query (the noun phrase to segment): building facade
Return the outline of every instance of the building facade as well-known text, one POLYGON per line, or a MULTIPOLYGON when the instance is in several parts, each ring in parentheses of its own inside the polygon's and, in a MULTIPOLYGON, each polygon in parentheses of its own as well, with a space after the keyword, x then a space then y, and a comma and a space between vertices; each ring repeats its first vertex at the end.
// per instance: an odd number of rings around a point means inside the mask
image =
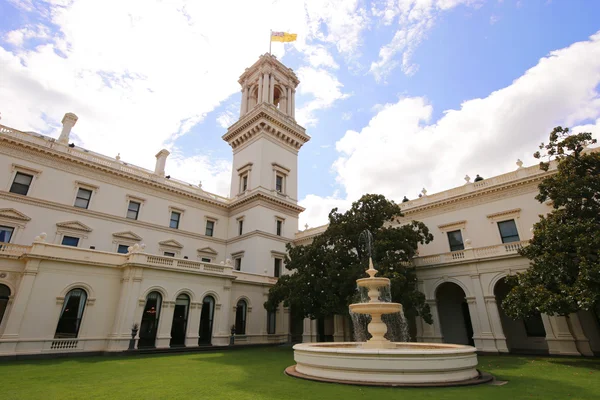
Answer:
MULTIPOLYGON (((205 191, 200 187, 167 176, 169 151, 158 151, 154 172, 70 144, 69 136, 78 116, 66 113, 59 139, 0 126, 0 355, 127 350, 134 333, 138 349, 229 344, 231 330, 235 331, 236 344, 281 343, 290 341, 351 340, 349 324, 342 316, 323 321, 297 319, 284 306, 270 314, 263 308, 269 289, 283 272, 286 243, 305 244, 325 230, 326 226, 298 231, 298 216, 304 209, 297 204, 298 152, 310 138, 295 121, 295 90, 299 82, 294 72, 266 53, 239 78, 242 96, 240 118, 222 137, 234 151, 230 196, 222 197, 205 191)), ((540 315, 526 321, 510 321, 498 306, 507 290, 504 277, 527 268, 528 262, 516 253, 530 238, 532 224, 551 207, 536 201, 537 186, 547 173, 520 163, 515 171, 448 190, 403 203, 404 221, 421 220, 430 228, 436 240, 420 249, 415 262, 420 287, 432 309, 434 325, 415 320, 412 338, 422 341, 465 343, 487 352, 536 351, 554 354, 589 355, 600 351, 599 320, 594 312, 581 312, 566 318, 540 315)))
POLYGON ((137 346, 163 348, 178 346, 227 345, 233 328, 238 344, 288 342, 289 309, 268 314, 263 305, 269 290, 283 270, 286 243, 293 241, 302 209, 297 203, 297 154, 310 138, 294 120, 294 98, 298 80, 294 72, 267 53, 240 77, 243 98, 240 118, 223 136, 234 152, 230 197, 222 197, 168 176, 168 150, 157 152, 154 172, 69 144, 69 134, 78 117, 70 113, 63 118, 63 131, 58 139, 0 126, 0 274, 0 355, 77 351, 126 351, 133 329, 137 327, 137 346))

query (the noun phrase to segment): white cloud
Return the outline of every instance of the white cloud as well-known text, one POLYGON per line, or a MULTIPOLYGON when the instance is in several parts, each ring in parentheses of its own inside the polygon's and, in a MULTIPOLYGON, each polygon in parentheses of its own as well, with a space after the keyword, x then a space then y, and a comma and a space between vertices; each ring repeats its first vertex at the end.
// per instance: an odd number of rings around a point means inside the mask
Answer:
POLYGON ((492 15, 491 17, 490 15, 490 24, 493 25, 497 23, 500 19, 500 17, 496 15, 492 15))
MULTIPOLYGON (((186 133, 229 97, 239 93, 237 77, 266 50, 269 27, 299 33, 300 51, 305 51, 309 63, 318 69, 316 74, 333 93, 327 94, 315 88, 305 92, 315 96, 304 112, 314 124, 313 107, 329 107, 336 99, 343 98, 338 80, 323 68, 338 68, 327 48, 317 44, 306 45, 306 40, 321 39, 325 45, 352 54, 360 44, 360 33, 368 21, 356 0, 338 1, 275 2, 264 0, 236 3, 234 13, 230 2, 201 2, 189 0, 174 0, 167 2, 156 0, 52 0, 35 2, 10 0, 22 13, 34 13, 33 17, 25 16, 23 20, 42 20, 41 25, 25 25, 5 34, 5 39, 19 48, 10 52, 0 46, 2 123, 23 130, 32 130, 57 136, 60 130, 60 121, 65 112, 75 112, 80 118, 73 131, 82 146, 104 154, 120 154, 125 161, 152 169, 155 153, 162 148, 171 146, 176 138, 186 133), (43 44, 29 49, 27 39, 44 38, 43 44), (252 23, 247 21, 271 21, 277 24, 252 23), (226 15, 227 27, 222 26, 226 15)), ((223 159, 205 159, 201 150, 184 163, 188 169, 202 168, 211 174, 205 177, 205 187, 220 187, 223 159), (197 167, 189 166, 196 161, 197 167)), ((225 128, 237 115, 237 111, 226 110, 217 120, 225 128)), ((273 54, 281 58, 285 52, 283 44, 273 43, 273 54)), ((171 175, 180 178, 187 174, 181 169, 171 175)))
POLYGON ((338 207, 340 212, 344 212, 348 210, 352 203, 340 198, 335 194, 332 196, 322 197, 310 194, 305 197, 299 204, 307 210, 300 214, 299 223, 299 229, 304 230, 306 224, 310 228, 322 225, 327 222, 327 218, 330 212, 333 208, 338 207))
POLYGON ((301 125, 306 126, 315 126, 317 119, 313 112, 332 107, 335 102, 349 97, 349 94, 342 92, 343 85, 339 81, 332 73, 324 69, 308 67, 301 67, 297 72, 299 78, 303 83, 299 87, 299 93, 311 96, 313 98, 298 108, 296 112, 296 118, 301 125))
POLYGON ((412 62, 412 56, 419 45, 425 38, 427 33, 433 26, 439 14, 463 4, 476 6, 480 4, 482 0, 388 0, 382 8, 376 10, 376 15, 383 15, 387 24, 397 17, 398 28, 390 42, 382 47, 379 52, 379 59, 371 63, 370 71, 378 81, 384 80, 392 71, 400 65, 404 74, 411 75, 418 71, 418 66, 412 62), (397 54, 401 54, 401 60, 398 60, 397 54))
MULTIPOLYGON (((501 174, 515 168, 515 162, 519 157, 527 164, 535 164, 532 154, 541 141, 547 141, 549 133, 555 125, 574 126, 573 131, 592 131, 596 138, 600 137, 600 31, 587 40, 550 53, 506 88, 495 91, 485 98, 474 99, 464 102, 459 110, 448 110, 442 118, 435 123, 429 123, 433 109, 424 98, 403 98, 393 104, 385 104, 361 131, 348 131, 335 145, 340 155, 334 165, 338 181, 346 193, 346 198, 321 198, 317 196, 306 197, 306 205, 333 204, 348 204, 366 193, 380 193, 399 202, 404 195, 414 199, 423 187, 432 193, 464 184, 463 177, 468 173, 472 178, 477 173, 485 177, 501 174), (576 126, 581 122, 590 120, 596 123, 576 126)), ((313 210, 307 219, 313 224, 326 223, 325 210, 319 213, 313 210)))

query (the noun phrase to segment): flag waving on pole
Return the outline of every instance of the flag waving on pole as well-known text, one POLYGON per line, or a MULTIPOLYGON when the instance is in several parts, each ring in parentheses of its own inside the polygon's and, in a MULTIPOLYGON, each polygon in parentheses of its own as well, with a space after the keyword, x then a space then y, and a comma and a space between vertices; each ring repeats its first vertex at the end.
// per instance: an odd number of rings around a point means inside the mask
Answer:
POLYGON ((298 34, 294 34, 285 32, 271 32, 271 42, 291 42, 296 40, 298 34))

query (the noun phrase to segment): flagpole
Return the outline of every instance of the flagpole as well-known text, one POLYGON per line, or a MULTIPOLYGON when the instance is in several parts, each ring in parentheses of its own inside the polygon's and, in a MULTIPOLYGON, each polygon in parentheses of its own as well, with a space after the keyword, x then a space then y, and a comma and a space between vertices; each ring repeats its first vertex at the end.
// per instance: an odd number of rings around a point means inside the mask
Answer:
POLYGON ((272 37, 272 30, 270 30, 269 46, 269 54, 271 54, 272 37))

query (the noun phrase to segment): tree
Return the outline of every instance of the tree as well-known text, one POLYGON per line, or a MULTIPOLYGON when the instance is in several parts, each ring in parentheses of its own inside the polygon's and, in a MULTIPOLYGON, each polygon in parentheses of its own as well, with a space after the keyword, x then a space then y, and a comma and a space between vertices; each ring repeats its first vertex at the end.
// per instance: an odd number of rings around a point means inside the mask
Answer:
POLYGON ((273 310, 282 302, 293 310, 294 314, 315 319, 335 315, 348 315, 348 305, 355 302, 356 288, 356 279, 367 277, 365 271, 368 267, 365 249, 359 245, 359 233, 366 229, 373 233, 373 261, 379 275, 391 279, 392 297, 393 301, 403 303, 406 316, 420 315, 431 324, 430 311, 423 294, 417 290, 417 281, 414 267, 409 264, 416 253, 418 243, 429 243, 433 238, 428 229, 423 223, 414 221, 402 226, 392 226, 388 223, 402 216, 399 205, 381 195, 368 194, 361 197, 346 213, 340 213, 336 207, 329 213, 329 224, 326 231, 315 238, 311 244, 295 246, 287 244, 288 256, 285 261, 285 267, 294 273, 280 277, 275 286, 270 289, 268 301, 264 304, 266 309, 273 310))
POLYGON ((534 236, 529 245, 519 252, 532 261, 529 269, 510 278, 509 282, 514 286, 501 305, 512 318, 525 318, 537 313, 566 316, 577 311, 594 309, 600 302, 600 152, 585 150, 588 145, 596 143, 590 133, 571 134, 568 128, 557 127, 550 133, 550 142, 545 146, 543 142, 540 147, 546 153, 535 152, 534 157, 538 158, 546 157, 550 160, 540 162, 541 169, 548 172, 551 162, 557 162, 557 172, 545 178, 539 186, 540 193, 535 198, 541 202, 551 201, 553 209, 548 215, 540 217, 533 229, 534 236))

